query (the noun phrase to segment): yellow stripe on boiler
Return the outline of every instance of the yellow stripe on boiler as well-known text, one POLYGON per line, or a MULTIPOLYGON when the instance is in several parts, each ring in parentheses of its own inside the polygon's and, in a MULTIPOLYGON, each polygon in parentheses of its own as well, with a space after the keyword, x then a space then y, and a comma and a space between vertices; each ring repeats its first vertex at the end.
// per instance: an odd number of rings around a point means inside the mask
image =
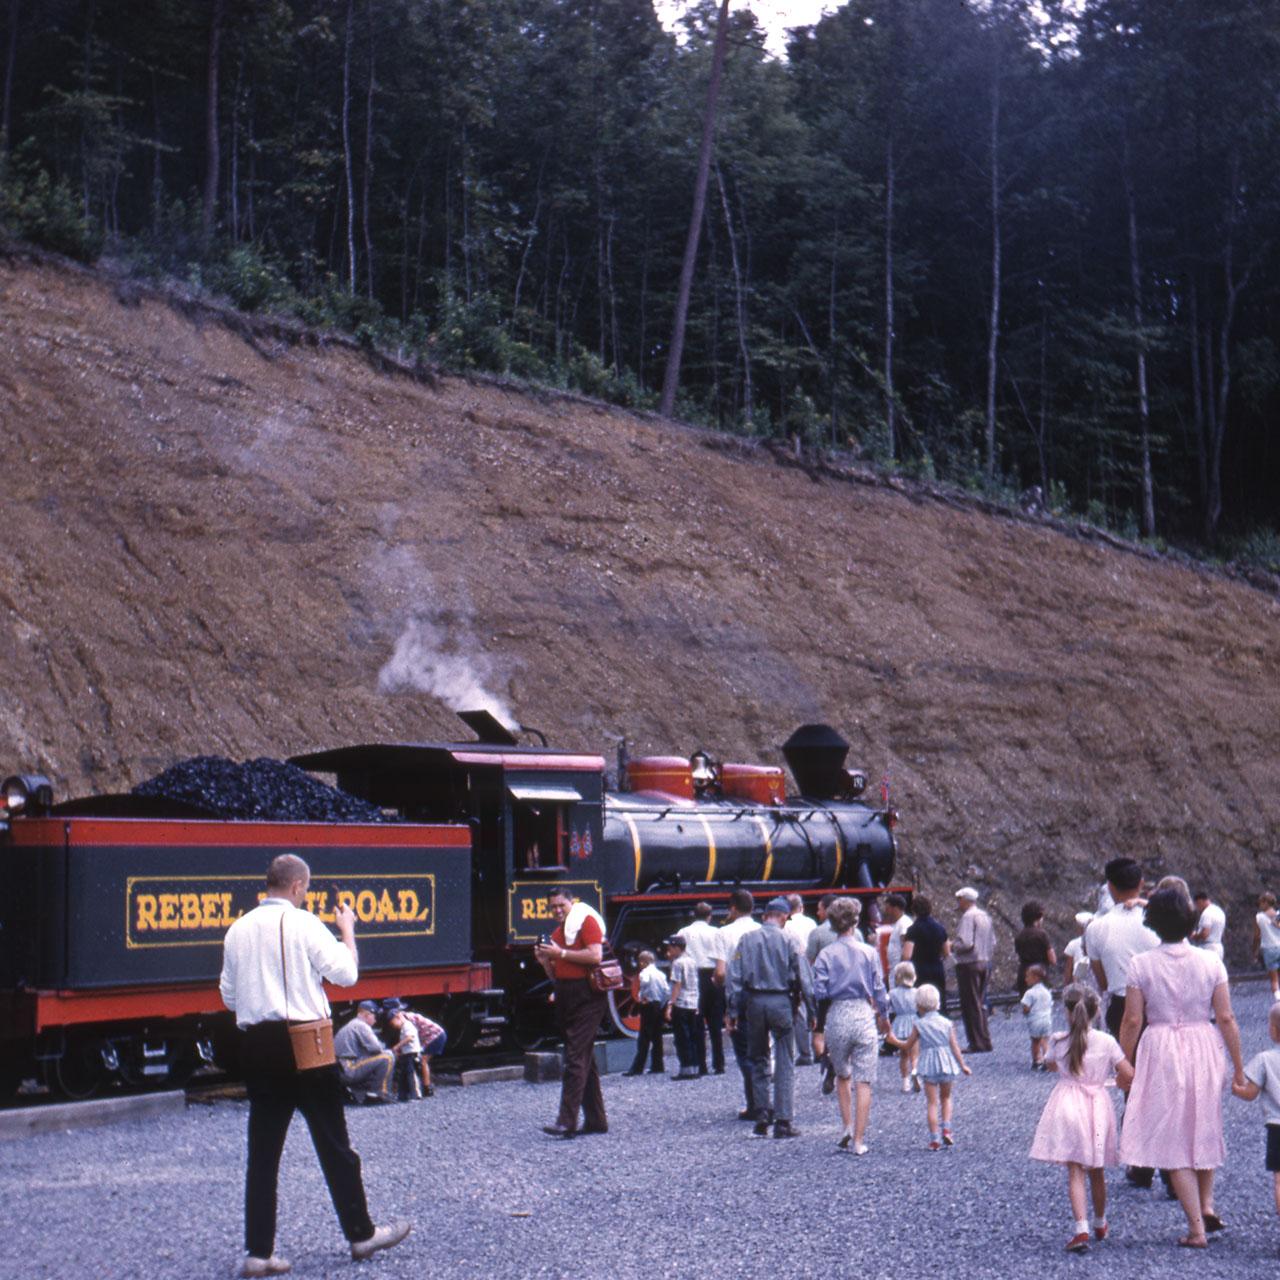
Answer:
POLYGON ((706 818, 699 815, 699 820, 704 830, 708 846, 708 864, 705 880, 713 881, 716 866, 717 852, 715 840, 709 823, 706 818))
POLYGON ((832 821, 835 843, 836 860, 832 884, 837 886, 840 882, 840 878, 844 857, 844 853, 841 830, 836 816, 828 814, 832 821))
POLYGON ((631 838, 633 850, 635 871, 635 880, 638 888, 640 878, 642 854, 641 842, 636 824, 633 818, 622 814, 623 820, 629 831, 631 838))
POLYGON ((773 859, 772 840, 766 822, 759 815, 753 815, 753 819, 759 826, 764 843, 765 851, 765 859, 762 880, 766 882, 770 880, 772 871, 773 859))

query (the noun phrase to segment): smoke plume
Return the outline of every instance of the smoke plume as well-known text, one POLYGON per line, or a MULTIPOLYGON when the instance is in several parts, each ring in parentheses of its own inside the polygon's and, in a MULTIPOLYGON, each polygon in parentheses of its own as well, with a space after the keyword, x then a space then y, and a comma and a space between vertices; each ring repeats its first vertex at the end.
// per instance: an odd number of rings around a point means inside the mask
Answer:
POLYGON ((491 665, 485 655, 465 652, 470 646, 469 635, 462 644, 443 627, 427 617, 415 617, 408 623, 395 643, 392 655, 379 672, 378 689, 386 693, 415 691, 433 695, 454 711, 483 709, 488 711, 509 728, 516 728, 518 723, 506 703, 486 687, 493 674, 491 665))

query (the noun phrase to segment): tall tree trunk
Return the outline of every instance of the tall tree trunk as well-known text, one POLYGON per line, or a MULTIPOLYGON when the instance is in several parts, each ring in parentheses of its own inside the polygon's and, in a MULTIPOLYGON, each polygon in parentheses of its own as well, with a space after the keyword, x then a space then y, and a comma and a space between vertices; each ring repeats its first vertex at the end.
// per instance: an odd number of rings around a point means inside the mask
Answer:
POLYGON ((727 47, 729 0, 721 0, 713 49, 712 63, 703 122, 703 131, 691 215, 682 264, 671 341, 664 377, 659 409, 661 415, 670 416, 673 412, 678 388, 689 302, 703 218, 715 130, 717 105, 727 47))
POLYGON ((218 105, 221 37, 225 13, 225 0, 212 0, 206 72, 206 158, 204 182, 201 233, 202 247, 207 252, 211 246, 216 224, 217 200, 220 170, 220 151, 218 105))
POLYGON ((886 139, 885 228, 885 327, 884 350, 885 413, 887 435, 888 455, 891 462, 896 456, 896 403, 893 362, 894 357, 895 319, 894 221, 896 182, 896 166, 893 133, 890 129, 886 139))
POLYGON ((347 210, 347 225, 346 230, 349 292, 354 295, 356 288, 355 213, 355 194, 350 124, 351 92, 351 60, 353 32, 354 0, 347 0, 343 66, 341 119, 347 210))
POLYGON ((1192 399, 1192 412, 1197 451, 1197 464, 1199 491, 1202 513, 1206 508, 1208 491, 1207 448, 1203 378, 1201 368, 1200 345, 1201 338, 1198 310, 1199 282, 1194 268, 1191 269, 1188 288, 1189 302, 1189 347, 1192 399))
POLYGON ((994 482, 996 463, 996 400, 1001 293, 1002 245, 1000 172, 1000 119, 1001 97, 1000 70, 997 53, 997 62, 993 69, 990 120, 991 217, 992 235, 991 272, 991 292, 987 362, 986 423, 984 471, 988 482, 994 482))
POLYGON ((744 283, 740 266, 732 215, 718 162, 715 171, 729 245, 735 295, 735 320, 738 339, 739 352, 743 368, 743 424, 750 430, 753 422, 754 406, 751 359, 747 335, 747 316, 744 283))
POLYGON ((1150 420, 1141 279, 1136 201, 1132 177, 1129 135, 1126 124, 1124 138, 1124 181, 1127 204, 1130 280, 1132 297, 1132 312, 1136 344, 1136 369, 1140 433, 1142 504, 1142 526, 1144 537, 1155 538, 1154 496, 1150 439, 1150 420))
POLYGON ((232 135, 230 151, 230 164, 231 168, 229 186, 232 242, 237 242, 239 238, 239 150, 240 128, 240 105, 243 69, 243 55, 237 61, 236 77, 232 105, 232 135))
POLYGON ((20 17, 20 0, 9 0, 8 35, 2 105, 0 103, 0 151, 7 155, 11 148, 12 119, 11 114, 12 92, 16 66, 16 54, 18 43, 18 32, 20 17))
POLYGON ((368 0, 367 7, 369 52, 365 126, 365 150, 362 189, 362 214, 366 259, 367 296, 372 302, 374 295, 374 260, 370 211, 370 196, 372 176, 374 167, 373 124, 373 112, 375 85, 375 45, 372 0, 368 0))

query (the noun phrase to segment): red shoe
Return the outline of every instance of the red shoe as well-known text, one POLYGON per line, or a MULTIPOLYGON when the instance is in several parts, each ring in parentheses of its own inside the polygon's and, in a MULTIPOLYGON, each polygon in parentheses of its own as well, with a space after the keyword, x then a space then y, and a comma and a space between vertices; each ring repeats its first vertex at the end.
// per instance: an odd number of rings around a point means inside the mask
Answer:
POLYGON ((1106 1239, 1108 1235, 1108 1225, 1094 1226, 1094 1238, 1098 1241, 1102 1241, 1106 1239))
POLYGON ((941 1150, 941 1143, 936 1140, 931 1140, 928 1145, 928 1149, 931 1151, 937 1151, 941 1150))
POLYGON ((1080 1233, 1073 1236, 1068 1242, 1065 1247, 1067 1251, 1079 1253, 1086 1251, 1089 1245, 1089 1237, 1087 1233, 1080 1233))
POLYGON ((942 1144, 948 1147, 952 1147, 956 1144, 950 1131, 946 1130, 942 1130, 942 1144))

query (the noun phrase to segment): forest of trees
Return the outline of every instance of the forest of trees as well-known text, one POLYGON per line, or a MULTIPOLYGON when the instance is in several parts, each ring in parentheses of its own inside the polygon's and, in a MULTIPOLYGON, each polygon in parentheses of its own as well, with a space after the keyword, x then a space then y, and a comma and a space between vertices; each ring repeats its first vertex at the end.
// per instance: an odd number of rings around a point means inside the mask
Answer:
POLYGON ((745 0, 691 2, 679 37, 661 28, 650 0, 0 0, 0 220, 11 234, 90 259, 103 251, 133 270, 180 276, 250 307, 289 311, 448 367, 484 367, 652 408, 662 387, 694 194, 718 21, 727 10, 726 51, 691 285, 675 413, 728 430, 854 451, 880 465, 1003 494, 1038 486, 1044 503, 1129 533, 1280 564, 1280 245, 1280 6, 1269 0, 856 0, 792 36, 785 61, 771 57, 745 0))

